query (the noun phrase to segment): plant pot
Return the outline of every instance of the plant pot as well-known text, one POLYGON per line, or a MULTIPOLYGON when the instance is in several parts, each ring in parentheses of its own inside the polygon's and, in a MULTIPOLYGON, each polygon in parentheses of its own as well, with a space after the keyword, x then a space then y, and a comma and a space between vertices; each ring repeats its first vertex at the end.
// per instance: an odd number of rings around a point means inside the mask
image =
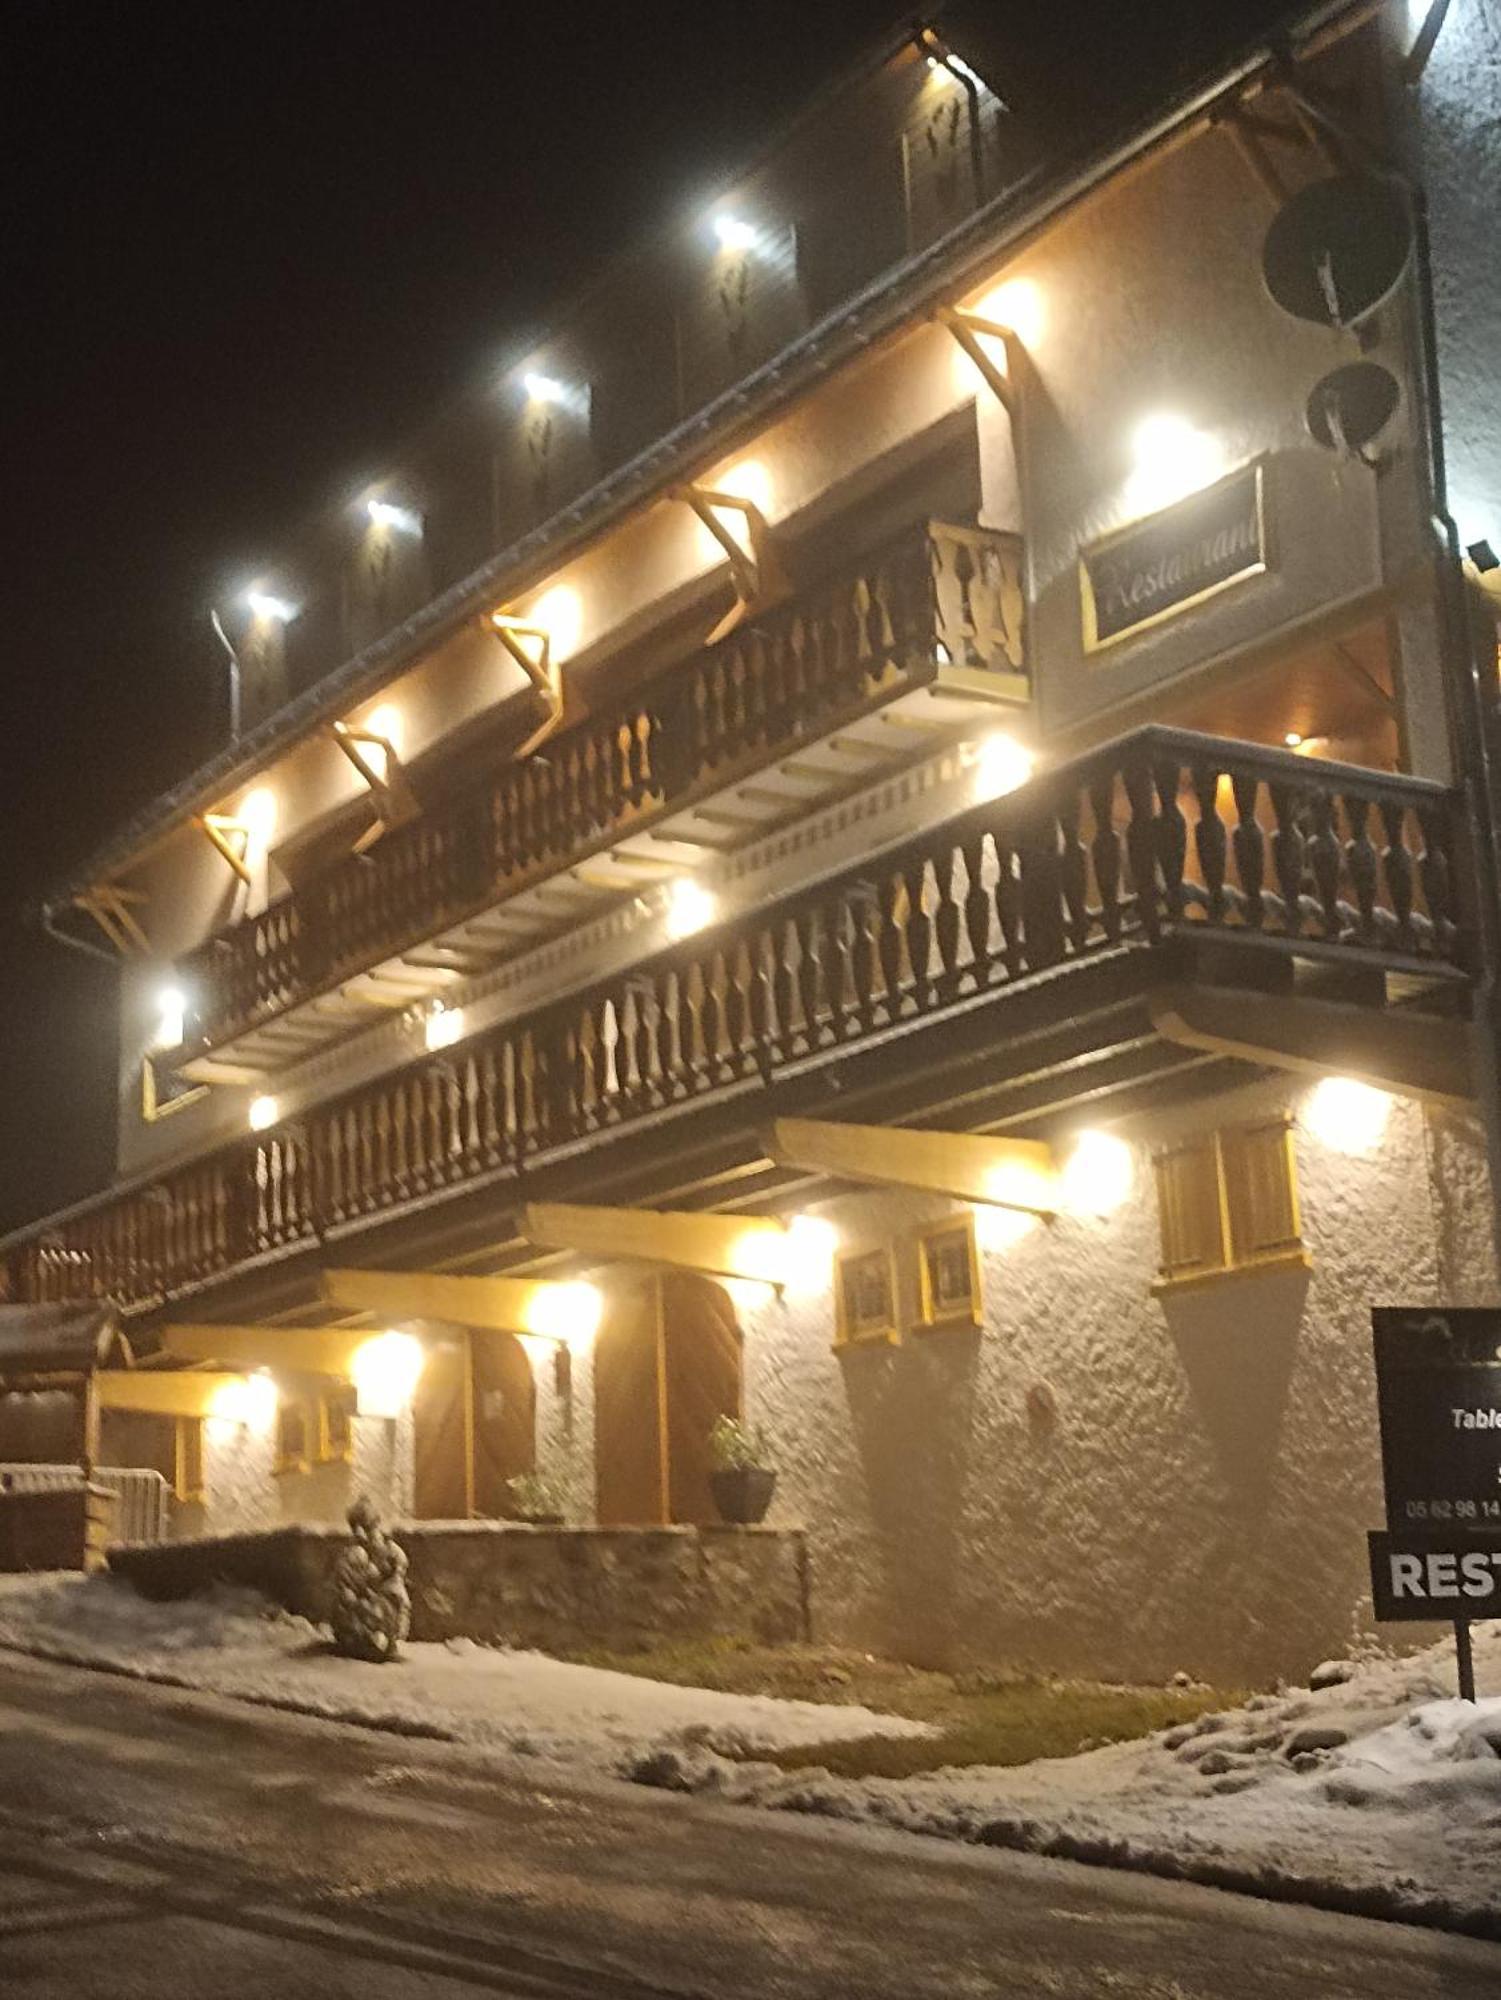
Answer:
POLYGON ((777 1474, 770 1469, 759 1467, 734 1467, 714 1470, 709 1477, 717 1509, 725 1523, 744 1525, 761 1523, 768 1509, 775 1489, 777 1474))

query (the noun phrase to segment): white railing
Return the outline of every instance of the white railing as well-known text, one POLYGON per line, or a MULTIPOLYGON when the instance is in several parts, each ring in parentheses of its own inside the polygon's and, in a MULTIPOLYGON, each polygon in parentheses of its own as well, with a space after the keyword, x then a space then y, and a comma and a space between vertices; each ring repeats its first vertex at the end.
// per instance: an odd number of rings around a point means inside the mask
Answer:
MULTIPOLYGON (((170 1492, 161 1473, 150 1468, 95 1467, 92 1481, 115 1495, 114 1541, 125 1543, 158 1542, 170 1538, 170 1492)), ((0 1462, 0 1491, 29 1492, 72 1488, 82 1483, 82 1471, 77 1465, 44 1463, 0 1462)))

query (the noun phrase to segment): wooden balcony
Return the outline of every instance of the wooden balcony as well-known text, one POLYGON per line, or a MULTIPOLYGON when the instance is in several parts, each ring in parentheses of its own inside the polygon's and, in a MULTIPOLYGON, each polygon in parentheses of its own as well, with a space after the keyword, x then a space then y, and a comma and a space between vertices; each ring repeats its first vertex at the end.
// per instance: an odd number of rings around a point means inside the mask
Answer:
POLYGON ((179 964, 193 1006, 192 1039, 166 1062, 191 1080, 210 1082, 276 1069, 393 1007, 419 1002, 649 883, 693 867, 930 748, 936 732, 974 729, 994 703, 1024 704, 1029 694, 1020 634, 1020 547, 1015 538, 930 521, 807 596, 667 671, 622 707, 593 716, 548 742, 541 753, 502 768, 249 918, 215 935, 179 964))
MULTIPOLYGON (((1327 989, 1344 968, 1371 1008, 1465 1007, 1468 964, 1462 812, 1458 796, 1433 785, 1184 732, 1145 729, 869 857, 865 864, 666 950, 632 969, 313 1108, 293 1123, 34 1227, 3 1245, 5 1280, 15 1300, 112 1298, 132 1312, 391 1226, 449 1227, 434 1220, 472 1196, 491 1243, 502 1239, 519 1172, 534 1199, 552 1186, 627 1185, 608 1162, 629 1146, 637 1200, 682 1187, 696 1120, 712 1115, 752 1162, 767 1119, 837 1089, 840 1103, 911 1119, 961 1100, 951 1078, 961 1054, 986 1089, 1039 1022, 1071 1030, 1077 1063, 1095 1038, 1087 1009, 1211 961, 1216 981, 1233 959, 1264 987, 1267 973, 1299 971, 1327 989)), ((1029 1047, 1022 1068, 1035 1085, 1039 1063, 1029 1047)))

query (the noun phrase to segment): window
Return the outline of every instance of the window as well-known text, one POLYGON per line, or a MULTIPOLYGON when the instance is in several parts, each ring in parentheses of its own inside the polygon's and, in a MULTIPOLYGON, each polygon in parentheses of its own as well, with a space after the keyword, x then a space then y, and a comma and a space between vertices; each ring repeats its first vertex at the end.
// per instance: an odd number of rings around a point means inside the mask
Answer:
POLYGON ((977 1327, 982 1321, 982 1298, 973 1214, 966 1212, 952 1216, 920 1233, 918 1241, 921 1322, 927 1328, 977 1327))
POLYGON ((1214 1132, 1159 1155, 1155 1162, 1161 1238, 1161 1269, 1156 1291, 1173 1289, 1227 1273, 1309 1262, 1301 1237, 1291 1127, 1284 1117, 1214 1132))
POLYGON ((205 1493, 202 1419, 180 1416, 175 1421, 175 1467, 173 1485, 175 1498, 181 1503, 201 1501, 205 1493))
POLYGON ((349 1462, 353 1455, 353 1420, 356 1410, 356 1392, 352 1385, 324 1393, 318 1400, 318 1442, 317 1457, 319 1463, 349 1462))
POLYGON ((896 1315, 894 1270, 889 1248, 841 1253, 835 1263, 836 1345, 842 1346, 871 1342, 895 1342, 899 1338, 896 1315))
POLYGON ((307 1471, 310 1453, 310 1411, 307 1403, 287 1397, 279 1403, 277 1419, 277 1445, 275 1469, 278 1474, 307 1471))

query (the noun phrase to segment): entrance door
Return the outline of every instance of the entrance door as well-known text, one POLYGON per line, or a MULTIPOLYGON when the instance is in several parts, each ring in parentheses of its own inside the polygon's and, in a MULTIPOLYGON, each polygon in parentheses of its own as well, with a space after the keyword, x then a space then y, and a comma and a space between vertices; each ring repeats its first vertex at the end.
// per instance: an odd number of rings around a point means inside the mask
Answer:
POLYGON ((413 1398, 414 1461, 413 1512, 418 1519, 467 1519, 470 1500, 468 1461, 468 1334, 456 1331, 449 1338, 431 1344, 413 1398))
POLYGON ((414 1515, 422 1519, 504 1518, 514 1511, 507 1484, 512 1477, 535 1470, 535 1383, 530 1359, 517 1335, 487 1331, 456 1334, 431 1348, 414 1397, 414 1515))
POLYGON ((473 1511, 479 1517, 511 1517, 516 1508, 508 1489, 511 1478, 535 1471, 536 1385, 531 1360, 520 1338, 513 1334, 486 1331, 471 1333, 473 1452, 474 1476, 473 1511))
POLYGON ((695 1274, 670 1273, 647 1281, 634 1292, 614 1291, 596 1342, 594 1367, 597 1516, 602 1526, 705 1522, 716 1518, 709 1487, 708 1434, 718 1414, 738 1415, 741 1407, 741 1335, 730 1298, 722 1286, 695 1274))

